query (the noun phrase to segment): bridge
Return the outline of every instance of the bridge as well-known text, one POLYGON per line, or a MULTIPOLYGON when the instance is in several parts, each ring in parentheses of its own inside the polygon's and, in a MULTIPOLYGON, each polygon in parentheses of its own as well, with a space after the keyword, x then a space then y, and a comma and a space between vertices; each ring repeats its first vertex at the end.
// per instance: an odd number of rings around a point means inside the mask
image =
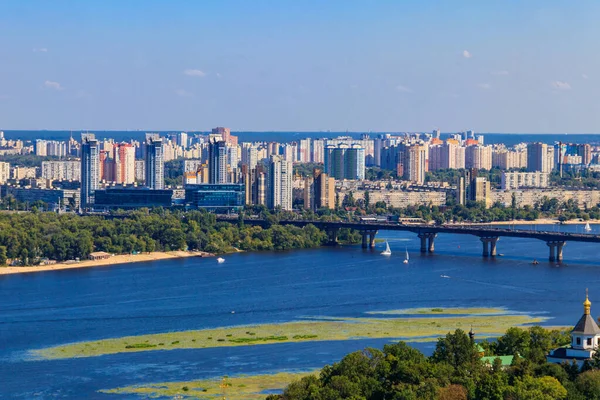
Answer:
MULTIPOLYGON (((547 231, 536 231, 521 229, 509 229, 499 226, 499 227, 476 225, 444 225, 410 224, 383 222, 335 222, 296 220, 281 220, 278 224, 302 227, 311 224, 318 228, 327 232, 329 237, 329 244, 336 244, 339 230, 345 228, 356 230, 362 235, 362 248, 374 248, 376 236, 379 230, 406 231, 416 233, 420 240, 420 252, 425 253, 434 253, 435 238, 439 234, 456 234, 471 235, 479 237, 482 244, 482 257, 495 257, 497 253, 497 243, 500 237, 511 237, 535 239, 545 241, 549 249, 549 261, 563 261, 563 249, 568 241, 581 242, 600 243, 600 235, 573 233, 566 233, 547 231)), ((268 222, 260 219, 244 219, 244 223, 250 225, 268 226, 268 222)), ((217 222, 236 222, 238 218, 218 217, 217 222)))

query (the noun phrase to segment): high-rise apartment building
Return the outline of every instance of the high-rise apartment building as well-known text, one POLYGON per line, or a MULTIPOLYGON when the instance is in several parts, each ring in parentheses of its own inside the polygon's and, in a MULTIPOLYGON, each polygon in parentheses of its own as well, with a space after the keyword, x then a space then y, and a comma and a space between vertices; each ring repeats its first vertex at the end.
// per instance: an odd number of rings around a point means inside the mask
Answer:
POLYGON ((114 183, 126 185, 135 183, 135 147, 131 144, 126 143, 116 144, 113 148, 114 172, 114 183))
POLYGON ((465 205, 467 201, 484 202, 487 208, 491 205, 490 200, 490 192, 491 194, 490 182, 484 177, 477 177, 478 173, 476 169, 472 169, 470 170, 465 170, 463 174, 459 179, 457 198, 459 204, 465 205))
POLYGON ((81 163, 78 161, 44 161, 42 164, 42 170, 41 177, 44 179, 62 181, 80 181, 81 177, 81 163))
POLYGON ((426 170, 426 147, 421 145, 412 145, 406 147, 404 152, 403 167, 403 178, 419 184, 424 183, 426 170))
POLYGON ((274 209, 279 206, 284 210, 292 210, 293 192, 292 180, 293 176, 293 163, 285 160, 282 156, 272 156, 270 161, 268 178, 267 199, 267 208, 274 209))
POLYGON ((313 198, 314 204, 314 209, 324 208, 335 209, 335 179, 322 172, 317 170, 314 175, 314 194, 313 198))
POLYGON ((98 188, 100 177, 99 152, 99 145, 94 134, 87 133, 82 135, 81 154, 81 191, 80 202, 83 208, 88 208, 94 203, 94 193, 98 188))
POLYGON ((350 147, 344 144, 336 146, 328 146, 325 150, 324 165, 325 163, 325 173, 330 176, 336 179, 363 180, 365 176, 365 150, 357 145, 353 145, 350 147))
POLYGON ((212 128, 212 134, 215 135, 220 135, 222 140, 227 144, 233 146, 237 146, 238 144, 238 137, 233 135, 231 135, 231 132, 229 128, 222 127, 212 128))
POLYGON ((145 169, 145 183, 146 187, 156 190, 164 189, 164 165, 163 142, 161 138, 156 135, 150 136, 147 133, 146 144, 145 169))
POLYGON ((307 163, 312 161, 312 159, 311 154, 312 156, 311 147, 311 141, 310 137, 305 139, 301 139, 299 143, 298 152, 298 161, 302 163, 307 163))
POLYGON ((209 169, 209 183, 214 184, 223 184, 228 183, 228 173, 227 162, 228 150, 225 141, 215 141, 209 144, 209 157, 208 161, 209 169))
POLYGON ((0 184, 3 184, 7 182, 10 178, 10 164, 6 162, 0 162, 0 184))
POLYGON ((312 154, 311 158, 312 162, 317 163, 322 163, 324 162, 324 158, 325 142, 323 139, 316 139, 312 141, 312 154))
POLYGON ((527 168, 528 172, 551 172, 554 166, 554 147, 548 145, 544 143, 531 143, 527 145, 527 168))
POLYGON ((346 150, 344 156, 344 178, 352 180, 365 180, 365 149, 358 146, 358 145, 354 145, 346 150))
POLYGON ((258 163, 258 148, 254 144, 250 143, 243 143, 242 147, 241 156, 241 164, 247 166, 249 170, 254 169, 258 163))
POLYGON ((470 169, 481 169, 490 170, 492 167, 492 149, 490 146, 473 145, 465 147, 465 168, 470 169))

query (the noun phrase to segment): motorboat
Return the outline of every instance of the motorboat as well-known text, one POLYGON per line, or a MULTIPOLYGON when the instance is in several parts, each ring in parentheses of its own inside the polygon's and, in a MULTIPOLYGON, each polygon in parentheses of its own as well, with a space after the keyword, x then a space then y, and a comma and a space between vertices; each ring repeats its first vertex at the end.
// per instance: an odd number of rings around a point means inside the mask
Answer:
POLYGON ((386 239, 386 248, 382 253, 381 251, 381 255, 387 256, 391 256, 391 249, 390 249, 388 241, 386 239))

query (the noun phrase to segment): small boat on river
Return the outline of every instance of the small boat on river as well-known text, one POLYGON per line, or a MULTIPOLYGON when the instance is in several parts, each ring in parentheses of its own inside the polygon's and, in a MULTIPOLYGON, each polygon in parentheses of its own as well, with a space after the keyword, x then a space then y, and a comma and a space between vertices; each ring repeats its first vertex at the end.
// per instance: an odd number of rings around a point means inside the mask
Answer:
POLYGON ((387 256, 391 256, 391 249, 390 249, 388 241, 386 239, 386 248, 382 253, 381 251, 381 255, 387 256))

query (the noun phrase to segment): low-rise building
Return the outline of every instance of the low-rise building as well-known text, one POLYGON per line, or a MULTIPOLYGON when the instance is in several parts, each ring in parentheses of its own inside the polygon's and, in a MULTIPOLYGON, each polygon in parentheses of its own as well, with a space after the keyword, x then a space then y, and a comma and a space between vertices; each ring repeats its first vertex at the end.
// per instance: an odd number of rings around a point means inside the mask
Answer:
POLYGON ((40 201, 47 204, 51 207, 55 207, 70 206, 78 209, 80 200, 80 192, 77 190, 55 189, 25 188, 5 185, 0 187, 0 198, 8 195, 12 196, 18 201, 24 203, 33 203, 37 201, 40 201))
POLYGON ((536 189, 497 190, 490 192, 489 198, 491 203, 499 203, 505 206, 511 206, 513 199, 517 207, 534 206, 543 202, 545 198, 550 199, 556 198, 560 203, 565 202, 571 199, 581 208, 590 208, 600 204, 600 190, 567 190, 560 188, 540 188, 536 189))
POLYGON ((185 203, 187 208, 203 208, 212 211, 218 212, 237 211, 243 208, 245 204, 245 184, 197 184, 195 185, 187 185, 185 188, 185 203))
POLYGON ((549 173, 545 172, 541 172, 503 172, 501 176, 501 186, 502 190, 517 189, 522 187, 531 188, 545 188, 549 186, 549 173))
POLYGON ((148 208, 162 207, 167 208, 172 206, 173 191, 164 189, 157 190, 153 190, 143 187, 131 188, 108 188, 104 190, 95 190, 95 198, 94 209, 98 210, 117 209, 125 209, 148 208))

